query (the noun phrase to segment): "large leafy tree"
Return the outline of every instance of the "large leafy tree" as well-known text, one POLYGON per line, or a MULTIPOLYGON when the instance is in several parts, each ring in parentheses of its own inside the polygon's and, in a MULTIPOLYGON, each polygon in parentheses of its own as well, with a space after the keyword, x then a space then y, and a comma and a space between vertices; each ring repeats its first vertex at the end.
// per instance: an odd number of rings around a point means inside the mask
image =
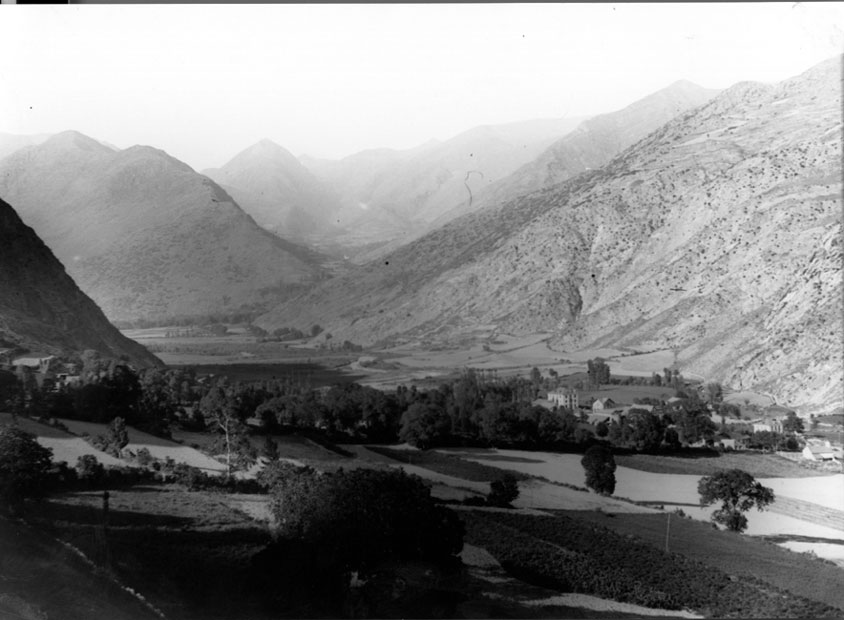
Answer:
POLYGON ((443 409, 431 403, 419 403, 411 404, 401 418, 401 427, 399 433, 399 439, 422 449, 426 449, 444 440, 449 434, 451 430, 451 420, 443 409))
POLYGON ((4 504, 9 511, 14 512, 25 497, 38 497, 46 491, 53 451, 40 445, 36 440, 35 436, 15 426, 0 426, 0 503, 4 504))
POLYGON ((630 431, 627 442, 630 446, 642 451, 656 451, 660 446, 664 437, 665 425, 662 421, 661 417, 647 410, 643 409, 632 408, 629 412, 628 417, 628 423, 630 426, 630 431))
POLYGON ((721 507, 713 513, 712 518, 715 522, 723 525, 732 531, 741 532, 747 528, 747 519, 743 513, 755 506, 760 511, 773 502, 775 497, 772 489, 765 487, 755 480, 753 476, 746 472, 738 469, 731 469, 704 477, 699 481, 698 490, 702 506, 708 506, 721 501, 721 507))
POLYGON ((614 492, 616 481, 615 476, 616 464, 611 449, 603 445, 595 445, 588 449, 581 460, 581 463, 585 470, 587 487, 603 495, 610 495, 614 492))
POLYGON ((233 470, 247 467, 255 462, 256 452, 250 443, 248 437, 248 430, 243 420, 235 395, 223 387, 218 385, 212 388, 201 400, 199 406, 206 421, 208 429, 216 433, 215 449, 222 451, 226 455, 227 477, 231 477, 233 470))
MULTIPOLYGON (((348 594, 351 575, 375 586, 383 575, 398 566, 420 563, 432 571, 459 571, 460 563, 457 556, 463 545, 464 526, 455 512, 435 503, 426 484, 416 476, 410 476, 399 470, 378 470, 360 469, 330 473, 318 473, 307 468, 296 468, 273 462, 261 476, 261 480, 270 486, 270 508, 276 522, 277 541, 259 554, 252 563, 260 568, 257 585, 274 591, 275 596, 295 606, 297 600, 319 601, 324 605, 336 605, 348 594)), ((387 600, 397 593, 393 588, 397 582, 390 582, 386 590, 387 600)), ((371 611, 376 617, 380 615, 376 609, 371 611)), ((337 615, 336 606, 330 615, 337 615)))
POLYGON ((783 431, 787 433, 802 433, 804 430, 804 423, 803 419, 797 416, 795 412, 789 412, 783 423, 783 431))

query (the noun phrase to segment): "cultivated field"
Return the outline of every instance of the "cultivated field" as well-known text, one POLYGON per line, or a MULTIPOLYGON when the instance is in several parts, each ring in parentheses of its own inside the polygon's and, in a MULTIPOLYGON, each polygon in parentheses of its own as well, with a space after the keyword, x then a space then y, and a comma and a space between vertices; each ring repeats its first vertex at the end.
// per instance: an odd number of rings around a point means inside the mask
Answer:
MULTIPOLYGON (((668 524, 669 514, 616 514, 611 517, 598 512, 562 511, 565 515, 611 529, 625 536, 631 536, 664 549, 668 525, 670 551, 705 563, 729 574, 754 576, 793 593, 844 609, 844 590, 840 586, 844 570, 805 554, 797 555, 775 544, 762 542, 757 538, 739 535, 725 531, 715 531, 708 524, 672 515, 668 524)), ((839 555, 844 546, 836 546, 839 555)))
POLYGON ((805 478, 826 476, 830 474, 805 467, 788 459, 775 454, 742 451, 698 456, 646 455, 641 454, 623 455, 616 455, 615 460, 618 465, 646 472, 676 474, 710 475, 719 470, 737 468, 746 471, 755 477, 805 478))
MULTIPOLYGON (((128 426, 129 443, 124 449, 136 453, 141 449, 147 449, 153 457, 162 460, 171 458, 177 463, 184 463, 209 472, 222 472, 226 469, 224 465, 216 460, 191 447, 145 433, 128 426)), ((74 434, 79 435, 87 434, 93 436, 107 434, 107 425, 73 420, 63 419, 59 421, 69 428, 74 434)))
MULTIPOLYGON (((62 430, 25 417, 18 417, 14 423, 24 430, 36 436, 39 444, 53 451, 53 461, 58 463, 64 461, 71 467, 75 466, 80 456, 87 455, 94 455, 101 464, 109 466, 116 466, 125 465, 125 463, 97 449, 80 437, 62 430)), ((13 424, 13 419, 10 413, 0 413, 0 424, 13 424)))
MULTIPOLYGON (((761 482, 773 488, 780 500, 763 512, 753 510, 747 514, 748 524, 747 534, 758 536, 783 535, 802 536, 828 540, 841 539, 844 535, 844 529, 838 527, 839 519, 819 518, 811 512, 822 512, 825 507, 844 517, 844 475, 840 475, 797 478, 760 478, 761 482)), ((715 507, 700 508, 697 487, 701 475, 651 473, 619 466, 616 472, 616 496, 671 509, 678 507, 695 519, 708 522, 715 507)), ((461 454, 464 458, 542 478, 554 482, 582 487, 586 484, 580 455, 508 450, 449 449, 451 454, 461 454)), ((540 508, 566 508, 565 501, 571 502, 568 507, 579 509, 594 509, 577 500, 577 495, 554 502, 551 497, 566 493, 556 487, 541 493, 526 493, 517 500, 518 505, 540 508)), ((598 496, 585 494, 592 502, 598 496)), ((824 548, 818 547, 817 552, 822 553, 824 548)))

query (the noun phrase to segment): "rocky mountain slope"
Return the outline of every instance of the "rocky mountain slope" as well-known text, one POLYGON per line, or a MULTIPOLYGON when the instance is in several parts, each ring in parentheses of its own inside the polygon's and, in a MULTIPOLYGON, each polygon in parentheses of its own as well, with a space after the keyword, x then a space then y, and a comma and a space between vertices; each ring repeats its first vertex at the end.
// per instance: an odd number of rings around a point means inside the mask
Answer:
POLYGON ((483 324, 507 333, 554 332, 556 347, 569 350, 593 345, 674 349, 682 369, 708 379, 765 391, 805 412, 831 410, 842 406, 841 241, 841 57, 837 57, 776 85, 738 83, 702 106, 673 119, 599 169, 587 171, 563 183, 462 217, 389 255, 278 307, 258 320, 261 326, 322 324, 336 337, 366 344, 396 338, 448 338, 483 324))
POLYGON ((142 367, 161 365, 160 361, 142 346, 124 336, 110 324, 96 304, 79 289, 50 250, 30 227, 26 226, 8 203, 0 199, 0 346, 13 347, 52 354, 79 353, 86 349, 98 350, 105 357, 118 359, 124 356, 135 365, 142 367))
POLYGON ((362 259, 379 257, 407 242, 443 225, 450 221, 467 213, 511 200, 525 194, 558 184, 580 173, 601 167, 616 155, 681 113, 702 105, 717 94, 717 90, 704 88, 687 81, 678 81, 620 110, 596 116, 580 123, 573 131, 554 141, 536 157, 509 174, 476 187, 472 201, 460 200, 447 208, 441 206, 439 216, 407 237, 386 244, 374 252, 362 255, 362 259))
POLYGON ((336 237, 336 242, 352 254, 368 246, 376 247, 386 241, 396 240, 400 243, 425 228, 445 211, 461 204, 469 205, 481 188, 509 174, 538 155, 555 140, 571 131, 584 117, 556 119, 545 119, 476 127, 445 141, 432 141, 405 151, 380 149, 362 152, 338 161, 323 161, 306 158, 302 161, 339 195, 345 208, 342 221, 345 232, 336 237))
POLYGON ((313 176, 289 151, 269 140, 263 140, 238 154, 221 168, 204 170, 203 173, 222 186, 248 214, 252 216, 259 225, 285 238, 302 242, 313 240, 315 235, 324 236, 337 228, 339 221, 335 216, 340 209, 340 198, 313 176))
POLYGON ((231 312, 283 299, 290 289, 322 277, 321 256, 263 230, 215 183, 162 151, 143 145, 117 151, 74 131, 55 135, 41 145, 28 147, 0 160, 0 195, 15 205, 23 220, 31 225, 67 268, 68 272, 114 322, 231 312))

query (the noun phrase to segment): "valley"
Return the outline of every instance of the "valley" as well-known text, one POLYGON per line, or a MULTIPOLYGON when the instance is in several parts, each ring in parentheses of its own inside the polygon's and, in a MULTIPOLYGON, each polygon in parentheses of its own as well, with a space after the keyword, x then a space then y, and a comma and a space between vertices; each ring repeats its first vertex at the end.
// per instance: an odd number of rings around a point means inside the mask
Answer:
MULTIPOLYGON (((4 75, 12 94, 0 137, 0 617, 28 620, 268 620, 272 618, 836 618, 844 615, 844 369, 841 122, 844 56, 818 53, 842 34, 812 40, 814 52, 784 54, 791 39, 748 6, 712 7, 713 23, 683 6, 684 18, 630 20, 649 7, 536 5, 347 7, 249 6, 250 21, 225 5, 172 23, 159 13, 103 12, 89 26, 70 14, 59 27, 50 12, 42 34, 67 55, 4 75), (533 25, 522 11, 554 15, 533 25), (115 27, 132 14, 138 26, 115 27)), ((32 52, 31 21, 0 22, 0 49, 32 52)), ((808 10, 798 2, 783 19, 792 32, 808 10)))

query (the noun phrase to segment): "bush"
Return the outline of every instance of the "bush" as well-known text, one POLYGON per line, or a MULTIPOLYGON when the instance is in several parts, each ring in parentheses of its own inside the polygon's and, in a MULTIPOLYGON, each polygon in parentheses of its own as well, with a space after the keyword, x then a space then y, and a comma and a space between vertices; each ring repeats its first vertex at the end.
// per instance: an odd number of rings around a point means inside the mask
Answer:
POLYGON ((94 484, 100 482, 104 477, 105 471, 103 466, 94 455, 87 454, 78 457, 77 462, 76 469, 79 480, 94 484))
POLYGON ((515 477, 509 474, 505 474, 501 478, 490 483, 490 491, 487 496, 487 503, 492 506, 503 507, 512 507, 511 504, 519 495, 518 483, 515 477))
POLYGON ((151 454, 148 448, 143 447, 138 450, 135 458, 136 458, 137 463, 143 467, 147 467, 151 466, 155 459, 151 454))
POLYGON ((16 512, 25 497, 39 497, 46 492, 51 466, 52 451, 38 444, 34 435, 14 426, 1 426, 0 431, 0 497, 10 512, 16 512))
POLYGON ((595 445, 588 449, 581 460, 581 463, 584 468, 586 475, 586 483, 587 487, 603 495, 610 495, 614 492, 616 481, 614 473, 616 469, 616 464, 611 449, 602 445, 595 445))

